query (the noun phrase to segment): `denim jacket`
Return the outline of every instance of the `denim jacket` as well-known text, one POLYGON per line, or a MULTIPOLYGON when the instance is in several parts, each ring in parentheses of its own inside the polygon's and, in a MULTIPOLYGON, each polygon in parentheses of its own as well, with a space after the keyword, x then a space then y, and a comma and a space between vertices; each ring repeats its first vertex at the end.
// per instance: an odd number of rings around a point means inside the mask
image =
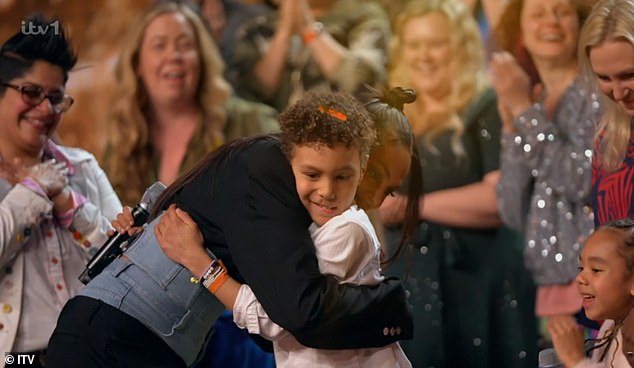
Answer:
POLYGON ((137 319, 160 337, 190 366, 201 356, 215 321, 225 308, 218 300, 199 283, 191 283, 192 274, 184 267, 168 259, 159 247, 153 228, 160 217, 150 223, 144 232, 137 237, 125 253, 128 259, 118 258, 109 265, 82 290, 79 294, 100 300, 137 319))

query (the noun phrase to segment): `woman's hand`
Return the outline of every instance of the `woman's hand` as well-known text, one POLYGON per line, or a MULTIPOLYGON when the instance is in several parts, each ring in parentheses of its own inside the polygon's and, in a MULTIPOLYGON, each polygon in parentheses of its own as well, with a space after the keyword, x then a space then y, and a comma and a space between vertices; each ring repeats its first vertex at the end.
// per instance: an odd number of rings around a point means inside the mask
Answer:
POLYGON ((296 33, 297 25, 298 4, 298 0, 282 0, 279 5, 278 12, 278 29, 284 32, 289 35, 296 33))
POLYGON ((211 258, 207 253, 203 247, 203 237, 197 225, 189 215, 172 204, 163 215, 158 223, 155 227, 154 231, 160 246, 167 257, 189 269, 196 276, 200 275, 204 272, 211 262, 211 258))
POLYGON ((499 103, 498 107, 503 106, 501 113, 503 118, 508 119, 506 111, 510 112, 513 118, 517 117, 531 106, 533 102, 530 82, 530 78, 511 54, 507 52, 498 52, 493 55, 490 63, 491 73, 491 77, 498 99, 499 103))
POLYGON ((548 331, 552 338, 554 348, 560 361, 567 367, 573 367, 578 363, 585 359, 584 348, 584 341, 582 333, 576 321, 572 316, 564 315, 560 315, 551 317, 548 322, 548 331))
POLYGON ((20 179, 29 178, 37 183, 50 199, 54 198, 62 192, 68 184, 68 173, 69 171, 65 163, 52 159, 41 163, 39 163, 29 167, 22 167, 17 170, 17 175, 20 179))

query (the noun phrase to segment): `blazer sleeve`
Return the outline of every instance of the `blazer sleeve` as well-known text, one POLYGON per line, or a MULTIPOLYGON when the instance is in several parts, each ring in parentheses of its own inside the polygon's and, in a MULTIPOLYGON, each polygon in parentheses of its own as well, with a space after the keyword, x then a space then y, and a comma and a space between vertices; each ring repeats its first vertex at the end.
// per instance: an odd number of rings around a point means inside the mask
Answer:
POLYGON ((308 231, 307 214, 297 196, 290 167, 279 146, 249 149, 241 162, 217 176, 215 192, 219 192, 214 201, 221 214, 221 228, 234 263, 245 281, 251 288, 272 320, 294 335, 300 343, 313 348, 332 349, 342 349, 383 346, 401 339, 411 338, 413 333, 412 317, 408 309, 405 291, 398 279, 387 279, 375 287, 341 285, 331 276, 320 275, 314 247, 308 231))

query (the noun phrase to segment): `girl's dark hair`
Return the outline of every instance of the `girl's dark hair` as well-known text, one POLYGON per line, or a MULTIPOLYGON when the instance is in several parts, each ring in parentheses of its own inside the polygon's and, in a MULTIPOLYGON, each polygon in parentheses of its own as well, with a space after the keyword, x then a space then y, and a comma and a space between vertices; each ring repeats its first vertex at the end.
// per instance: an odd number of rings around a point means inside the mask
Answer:
MULTIPOLYGON (((35 61, 43 61, 61 67, 65 83, 68 78, 68 72, 76 65, 77 58, 61 21, 57 18, 48 19, 41 14, 36 14, 26 18, 21 24, 21 29, 7 40, 0 48, 0 77, 2 82, 7 82, 24 75, 31 69, 35 61)), ((0 96, 6 91, 7 86, 0 86, 0 96)))
POLYGON ((599 229, 608 229, 619 232, 623 237, 623 245, 625 246, 619 248, 619 253, 626 261, 626 266, 630 272, 634 272, 634 218, 626 218, 609 222, 601 226, 599 229))
POLYGON ((372 94, 365 106, 374 121, 377 138, 376 146, 383 146, 391 144, 398 144, 408 147, 412 156, 409 175, 409 181, 407 185, 407 201, 405 219, 402 229, 401 239, 396 251, 383 263, 390 264, 395 261, 412 242, 419 222, 419 199, 423 192, 422 177, 422 170, 417 147, 414 141, 414 135, 410 124, 403 111, 404 104, 415 102, 417 93, 412 89, 396 87, 390 89, 378 90, 368 87, 372 94))

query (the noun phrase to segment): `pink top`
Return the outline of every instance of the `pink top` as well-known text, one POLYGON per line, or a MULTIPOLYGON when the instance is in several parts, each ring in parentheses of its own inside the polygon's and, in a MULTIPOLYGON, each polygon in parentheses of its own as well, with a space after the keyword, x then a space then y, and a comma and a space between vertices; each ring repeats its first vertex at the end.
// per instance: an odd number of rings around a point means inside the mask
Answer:
POLYGON ((535 312, 538 317, 545 317, 557 315, 567 315, 574 314, 581 310, 582 306, 582 299, 577 289, 575 282, 570 282, 572 283, 561 285, 552 285, 537 287, 535 312))

